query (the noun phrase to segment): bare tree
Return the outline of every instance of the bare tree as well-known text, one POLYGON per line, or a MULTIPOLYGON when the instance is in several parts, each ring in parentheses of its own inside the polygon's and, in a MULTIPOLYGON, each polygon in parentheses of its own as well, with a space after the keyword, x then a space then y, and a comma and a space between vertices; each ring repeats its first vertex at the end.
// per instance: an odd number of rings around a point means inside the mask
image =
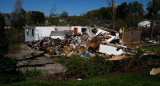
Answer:
POLYGON ((19 14, 22 8, 23 2, 23 0, 16 0, 16 2, 14 6, 13 11, 14 17, 13 15, 14 18, 12 19, 18 20, 19 18, 18 14, 19 14))
POLYGON ((114 4, 115 6, 115 1, 113 0, 107 0, 108 5, 111 7, 112 7, 112 29, 115 30, 115 21, 117 8, 117 4, 115 7, 114 4))

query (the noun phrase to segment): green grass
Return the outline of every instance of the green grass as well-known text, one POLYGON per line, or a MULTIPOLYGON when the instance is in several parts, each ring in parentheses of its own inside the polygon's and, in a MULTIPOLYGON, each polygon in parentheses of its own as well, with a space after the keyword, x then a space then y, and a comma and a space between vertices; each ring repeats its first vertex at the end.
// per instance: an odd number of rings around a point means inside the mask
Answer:
POLYGON ((41 81, 31 80, 27 80, 22 82, 9 84, 2 84, 2 86, 160 86, 160 81, 159 83, 160 75, 152 76, 151 76, 148 74, 130 74, 128 75, 117 75, 105 77, 97 77, 84 80, 80 81, 74 81, 54 82, 41 81))
POLYGON ((67 60, 65 56, 60 56, 56 57, 52 57, 54 61, 55 61, 61 64, 65 64, 67 60))
POLYGON ((149 43, 141 43, 141 45, 147 45, 149 43))
POLYGON ((23 72, 26 78, 27 77, 38 77, 42 76, 42 75, 41 71, 36 69, 35 67, 34 69, 30 70, 27 69, 27 70, 23 72))
POLYGON ((155 53, 156 53, 160 52, 160 45, 156 45, 158 46, 152 46, 144 47, 143 49, 146 51, 151 51, 155 53))
POLYGON ((16 43, 17 44, 10 44, 9 47, 9 51, 18 50, 20 48, 20 44, 16 43))

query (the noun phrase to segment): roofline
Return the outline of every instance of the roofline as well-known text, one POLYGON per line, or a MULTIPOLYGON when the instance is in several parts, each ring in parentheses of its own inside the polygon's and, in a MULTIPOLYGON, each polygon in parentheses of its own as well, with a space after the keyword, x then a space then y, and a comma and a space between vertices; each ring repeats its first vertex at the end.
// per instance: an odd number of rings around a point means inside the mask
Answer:
POLYGON ((90 27, 88 26, 26 26, 23 28, 30 27, 90 27))

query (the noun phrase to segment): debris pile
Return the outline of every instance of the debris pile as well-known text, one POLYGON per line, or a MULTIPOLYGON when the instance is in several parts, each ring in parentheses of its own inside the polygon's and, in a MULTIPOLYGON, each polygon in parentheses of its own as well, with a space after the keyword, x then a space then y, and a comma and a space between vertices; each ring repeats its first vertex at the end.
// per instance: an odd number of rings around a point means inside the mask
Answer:
POLYGON ((83 57, 91 58, 98 54, 99 55, 108 59, 113 57, 125 55, 126 52, 127 54, 127 46, 123 46, 124 44, 120 38, 123 38, 121 34, 119 32, 115 31, 108 31, 100 29, 94 28, 95 29, 91 29, 91 31, 82 35, 80 34, 74 34, 74 31, 72 30, 56 31, 52 31, 50 35, 50 37, 45 37, 41 40, 36 41, 27 43, 29 46, 36 50, 42 50, 47 54, 53 56, 63 56, 70 57, 75 55, 79 55, 83 57))

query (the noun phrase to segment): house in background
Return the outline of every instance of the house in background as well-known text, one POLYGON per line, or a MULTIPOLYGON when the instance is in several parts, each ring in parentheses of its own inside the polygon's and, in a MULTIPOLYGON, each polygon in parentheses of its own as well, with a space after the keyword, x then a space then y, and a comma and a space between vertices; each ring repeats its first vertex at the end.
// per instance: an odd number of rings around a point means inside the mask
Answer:
POLYGON ((5 24, 6 24, 4 28, 7 29, 11 29, 11 24, 10 20, 5 20, 5 24))
MULTIPOLYGON (((81 35, 85 34, 89 32, 89 28, 86 26, 26 26, 25 29, 25 42, 31 41, 29 42, 33 41, 40 40, 44 38, 45 37, 50 37, 52 31, 59 31, 73 30, 74 35, 81 35)), ((54 33, 56 32, 52 32, 54 33)))
POLYGON ((149 28, 150 26, 150 20, 144 20, 138 23, 138 27, 144 27, 149 28))

